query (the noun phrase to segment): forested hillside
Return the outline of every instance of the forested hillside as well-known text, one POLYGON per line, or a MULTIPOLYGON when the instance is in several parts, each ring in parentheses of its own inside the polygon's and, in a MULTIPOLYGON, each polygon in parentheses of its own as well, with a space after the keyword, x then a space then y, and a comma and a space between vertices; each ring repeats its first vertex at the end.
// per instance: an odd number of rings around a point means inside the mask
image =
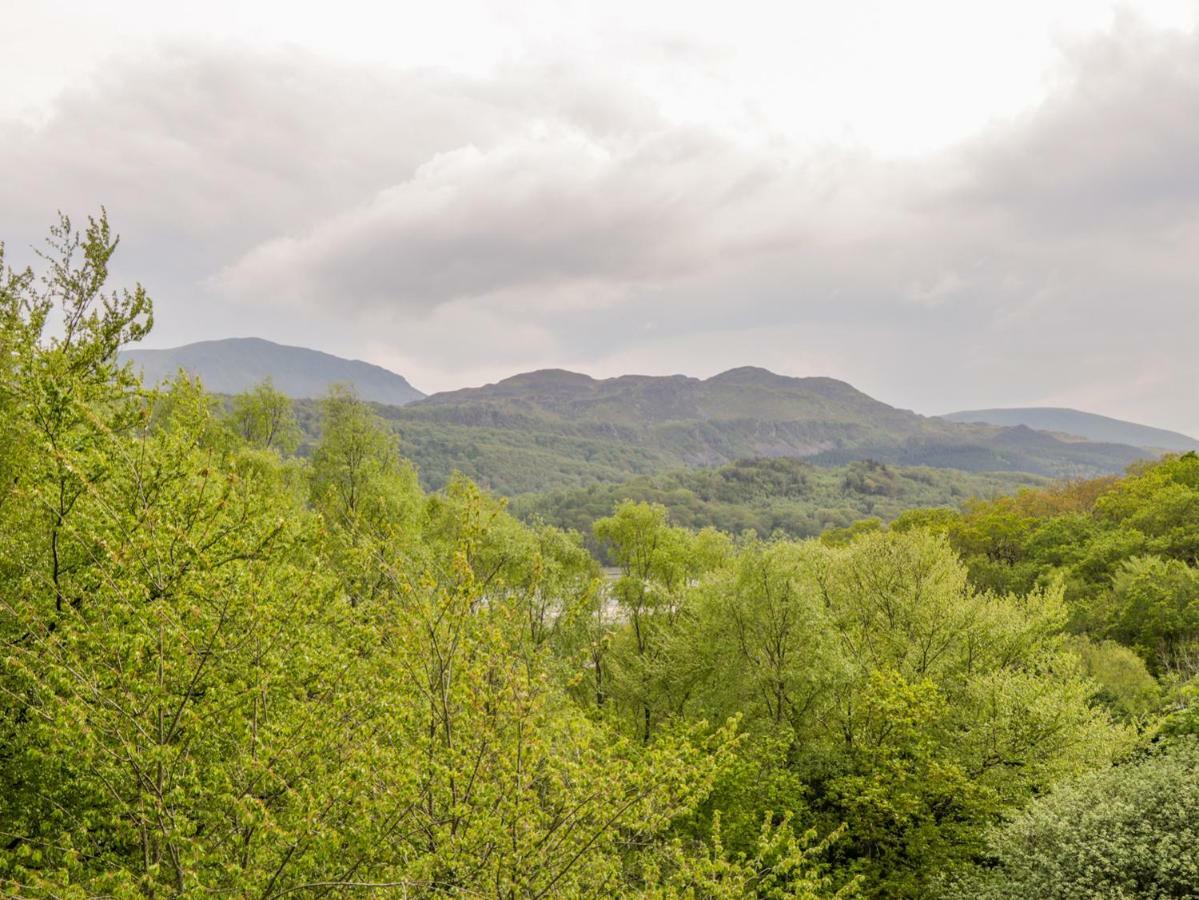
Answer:
POLYGON ((797 457, 832 466, 865 459, 907 466, 930 466, 978 472, 1021 472, 1062 477, 1083 477, 1120 471, 1131 462, 1152 454, 1127 445, 1066 441, 1024 427, 1006 428, 950 422, 891 407, 831 378, 791 378, 748 366, 709 378, 628 376, 604 380, 557 370, 526 373, 489 386, 438 394, 395 411, 380 410, 396 427, 428 486, 437 487, 456 469, 499 493, 513 494, 583 486, 686 466, 712 466, 755 457, 797 457))
POLYGON ((789 458, 743 460, 717 468, 676 470, 654 476, 638 476, 626 481, 547 493, 519 495, 512 500, 511 510, 521 518, 534 517, 554 525, 590 535, 593 524, 625 499, 663 505, 673 523, 691 528, 713 527, 735 535, 750 529, 763 538, 779 532, 790 538, 815 537, 827 529, 845 527, 858 520, 874 517, 889 521, 908 509, 920 507, 958 507, 970 500, 1013 493, 1020 488, 1046 483, 1047 479, 1029 475, 1001 473, 970 473, 949 469, 894 467, 868 460, 837 467, 821 466, 789 458))
POLYGON ((1041 488, 952 510, 919 510, 816 540, 767 539, 675 525, 662 505, 623 501, 592 527, 618 572, 606 579, 578 534, 515 520, 500 501, 461 476, 427 494, 390 427, 349 391, 335 390, 320 402, 319 440, 306 457, 292 455, 302 434, 288 399, 266 384, 222 404, 187 377, 152 390, 116 354, 149 332, 152 306, 143 290, 104 292, 115 241, 103 218, 76 234, 65 219, 52 234, 44 287, 32 272, 0 270, 0 891, 18 897, 242 896, 563 897, 866 897, 1189 896, 1199 867, 1199 797, 1193 777, 1199 728, 1199 456, 1172 457, 1119 478, 1041 488))
MULTIPOLYGON (((576 489, 691 468, 714 467, 752 458, 801 458, 815 464, 838 467, 866 459, 902 467, 929 467, 979 473, 1026 473, 1032 476, 1086 477, 1122 471, 1129 463, 1155 455, 1150 450, 1124 445, 1065 440, 1030 428, 958 424, 892 408, 832 379, 783 377, 757 369, 740 369, 707 380, 635 376, 599 381, 567 372, 533 372, 484 388, 439 394, 401 408, 377 404, 374 411, 396 430, 426 489, 440 488, 458 471, 488 489, 507 496, 576 489)), ((299 399, 295 410, 304 435, 302 451, 319 439, 320 420, 318 403, 299 399)))

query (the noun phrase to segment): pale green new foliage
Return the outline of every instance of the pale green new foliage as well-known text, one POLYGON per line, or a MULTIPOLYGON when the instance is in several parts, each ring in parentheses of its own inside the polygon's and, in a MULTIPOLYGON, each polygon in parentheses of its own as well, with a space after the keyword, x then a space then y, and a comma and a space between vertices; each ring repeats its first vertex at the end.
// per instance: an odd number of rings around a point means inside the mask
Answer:
POLYGON ((335 387, 322 402, 322 438, 313 455, 312 498, 314 506, 331 522, 343 527, 376 531, 387 528, 395 518, 403 519, 408 502, 416 490, 415 474, 409 465, 400 458, 394 435, 349 388, 335 387))
POLYGON ((284 455, 294 453, 301 437, 291 400, 275 388, 269 378, 250 390, 234 397, 228 419, 230 425, 241 438, 250 445, 276 451, 284 455))
POLYGON ((727 898, 759 897, 780 900, 844 900, 859 896, 860 879, 854 879, 839 888, 835 887, 822 858, 843 834, 842 828, 817 842, 815 829, 797 835, 789 814, 776 824, 769 813, 763 819, 751 852, 731 853, 723 846, 720 815, 716 814, 712 822, 710 843, 700 854, 688 854, 679 840, 667 845, 645 864, 641 896, 673 900, 686 897, 727 898))
POLYGON ((1129 648, 1110 640, 1095 642, 1083 636, 1077 636, 1066 643, 1069 648, 1080 660, 1082 672, 1096 684, 1096 696, 1120 719, 1138 722, 1145 721, 1160 709, 1163 700, 1161 687, 1149 672, 1142 658, 1129 648))
POLYGON ((70 239, 50 272, 69 319, 64 339, 42 337, 48 308, 31 290, 32 278, 7 273, 3 282, 3 442, 0 552, 0 890, 20 896, 253 895, 268 897, 378 888, 410 895, 590 896, 628 890, 638 856, 662 845, 673 822, 691 814, 736 752, 732 732, 698 724, 670 726, 648 747, 622 738, 570 701, 563 681, 575 648, 568 625, 598 597, 595 567, 572 536, 522 527, 465 480, 437 498, 424 497, 385 430, 352 396, 337 391, 327 400, 324 439, 311 465, 284 460, 252 432, 245 440, 223 425, 197 382, 182 376, 162 394, 151 394, 111 362, 118 343, 138 336, 148 303, 138 295, 94 309, 111 244, 105 225, 93 224, 77 267, 70 239))
POLYGON ((525 640, 538 647, 548 643, 563 664, 578 663, 581 621, 595 608, 602 587, 598 565, 581 544, 580 536, 544 526, 525 526, 506 513, 506 501, 486 494, 466 478, 455 477, 441 493, 431 496, 427 507, 426 542, 444 547, 462 539, 463 529, 473 527, 477 536, 472 544, 470 564, 479 573, 489 598, 502 598, 519 609, 526 626, 525 640))
MULTIPOLYGON (((736 714, 759 747, 775 747, 774 768, 758 764, 759 812, 803 809, 828 832, 846 822, 849 830, 834 852, 858 859, 850 869, 866 875, 867 890, 890 896, 920 896, 937 870, 962 864, 980 844, 984 829, 1009 805, 1019 805, 1055 782, 1110 757, 1125 744, 1126 735, 1089 704, 1094 689, 1060 641, 1065 614, 1060 588, 1007 597, 976 591, 944 537, 914 529, 906 532, 869 531, 840 546, 749 541, 729 561, 685 591, 676 646, 687 647, 675 671, 691 673, 685 711, 719 721, 736 714), (797 780, 786 795, 786 770, 797 780)), ((737 851, 748 852, 744 811, 729 815, 737 851)), ((718 781, 713 798, 748 797, 742 790, 718 781)))
MULTIPOLYGON (((225 885, 269 887, 273 872, 290 879, 352 836, 316 818, 333 788, 328 767, 339 746, 353 747, 352 733, 313 729, 348 687, 336 639, 342 630, 333 592, 305 560, 312 522, 292 506, 268 460, 203 446, 211 415, 207 399, 183 382, 175 387, 168 420, 160 427, 108 446, 105 480, 87 483, 88 516, 69 519, 63 532, 91 551, 63 582, 72 601, 58 611, 18 585, 37 586, 36 571, 6 592, 5 629, 25 636, 10 644, 4 679, 13 727, 10 745, 22 750, 4 763, 5 815, 14 853, 6 874, 33 885, 71 881, 97 891, 158 885, 178 891, 225 885)), ((336 800, 353 806, 353 796, 334 793, 336 800)))
POLYGON ((609 693, 624 709, 633 713, 642 741, 649 742, 655 723, 666 716, 680 713, 690 685, 679 680, 676 666, 679 632, 676 627, 685 613, 688 587, 709 570, 724 563, 732 546, 728 538, 711 530, 695 533, 668 525, 664 506, 627 502, 619 504, 612 516, 594 523, 595 537, 609 546, 622 574, 611 586, 612 596, 630 628, 615 634, 610 654, 603 664, 611 673, 609 693))
POLYGON ((1085 900, 1178 898, 1199 897, 1199 780, 1199 749, 1192 738, 1160 749, 1143 759, 1079 778, 1040 798, 991 835, 989 846, 990 865, 960 880, 950 880, 942 892, 946 897, 997 900, 1037 897, 1085 900))
POLYGON ((1160 672, 1199 643, 1199 570, 1177 560, 1148 556, 1129 559, 1120 566, 1113 577, 1109 605, 1109 634, 1134 647, 1160 672))
POLYGON ((3 394, 13 401, 9 409, 8 450, 18 462, 12 465, 9 486, 26 500, 28 517, 16 532, 24 536, 22 551, 38 558, 40 589, 51 596, 58 612, 67 604, 83 602, 69 581, 91 551, 84 532, 71 530, 73 520, 89 518, 89 490, 108 476, 111 442, 143 422, 145 409, 137 394, 139 386, 128 370, 117 367, 116 352, 123 343, 140 339, 152 324, 151 302, 139 285, 134 291, 104 293, 108 264, 118 244, 104 216, 90 220, 83 233, 76 232, 65 215, 52 230, 43 259, 48 269, 39 281, 30 273, 5 272, 2 292, 5 360, 3 394))
POLYGON ((943 537, 916 531, 905 534, 871 534, 832 554, 822 583, 846 661, 859 673, 834 688, 824 723, 841 736, 855 772, 849 782, 834 780, 830 785, 849 824, 849 839, 874 859, 872 879, 885 878, 890 893, 919 895, 930 872, 965 859, 985 826, 1007 805, 1021 803, 1063 777, 1080 772, 1119 751, 1127 738, 1088 703, 1090 689, 1058 637, 1065 615, 1060 589, 1003 597, 975 591, 943 537), (923 776, 913 779, 910 763, 895 768, 896 759, 922 760, 923 776))
POLYGON ((715 674, 695 694, 714 715, 728 716, 738 712, 751 730, 763 725, 785 730, 791 741, 799 741, 806 732, 806 715, 827 691, 843 661, 829 645, 826 637, 830 624, 818 579, 825 557, 814 543, 770 542, 751 541, 740 550, 731 564, 716 571, 695 590, 693 638, 690 657, 715 674))
POLYGON ((695 805, 731 752, 728 734, 669 733, 643 752, 611 738, 600 724, 591 722, 554 687, 549 642, 530 640, 527 594, 529 571, 506 570, 485 549, 499 520, 473 486, 461 485, 450 495, 458 528, 426 572, 416 574, 402 560, 388 570, 389 590, 366 610, 386 652, 376 660, 383 681, 391 685, 386 739, 395 748, 389 767, 395 806, 396 863, 418 884, 496 896, 574 896, 617 892, 622 881, 619 841, 645 841, 695 805))
POLYGON ((332 569, 339 574, 347 597, 354 605, 374 599, 386 586, 380 565, 383 548, 405 547, 411 553, 419 556, 419 537, 425 502, 413 468, 399 457, 394 435, 348 388, 334 388, 322 403, 323 419, 322 438, 313 455, 310 484, 311 504, 328 530, 327 548, 332 569))

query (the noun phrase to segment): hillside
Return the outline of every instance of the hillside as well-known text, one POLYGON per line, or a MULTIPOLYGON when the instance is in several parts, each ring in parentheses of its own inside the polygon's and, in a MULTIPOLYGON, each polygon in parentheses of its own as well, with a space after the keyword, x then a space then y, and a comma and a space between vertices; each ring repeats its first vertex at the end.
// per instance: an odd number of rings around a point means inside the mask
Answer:
POLYGON ((960 423, 982 423, 1001 426, 1025 426, 1033 429, 1080 437, 1090 441, 1117 443, 1152 449, 1184 452, 1199 449, 1199 441, 1184 434, 1072 409, 1051 407, 1029 407, 973 410, 950 413, 941 418, 960 423))
POLYGON ((1005 473, 970 473, 949 469, 894 467, 872 462, 857 462, 841 467, 822 467, 790 458, 741 460, 719 468, 675 470, 652 476, 638 476, 625 482, 517 496, 510 507, 516 515, 579 531, 590 536, 592 524, 624 500, 652 502, 666 506, 671 522, 690 528, 714 527, 735 535, 749 529, 765 538, 779 531, 791 538, 809 537, 873 516, 888 522, 907 509, 922 507, 960 507, 967 499, 1008 495, 1023 487, 1043 485, 1047 480, 1036 476, 1005 473))
POLYGON ((828 378, 793 378, 754 368, 740 368, 706 379, 677 376, 625 376, 602 380, 555 369, 523 374, 487 386, 437 394, 399 409, 380 409, 401 434, 405 454, 417 462, 426 485, 438 486, 456 469, 497 491, 508 495, 582 486, 681 467, 719 466, 744 458, 795 457, 833 466, 868 458, 896 465, 953 468, 976 472, 1010 471, 1049 476, 1080 477, 1120 471, 1133 461, 1151 455, 1141 448, 1121 444, 1068 441, 1029 428, 963 424, 919 415, 881 403, 843 382, 828 378))
POLYGON ((363 399, 398 407, 422 398, 424 394, 411 386, 405 378, 384 368, 356 360, 349 360, 311 349, 281 345, 258 338, 232 338, 200 342, 169 349, 133 349, 120 353, 121 360, 132 362, 149 384, 171 378, 181 369, 199 377, 210 392, 227 394, 240 393, 269 377, 277 389, 293 398, 309 398, 323 396, 334 383, 351 383, 363 399))

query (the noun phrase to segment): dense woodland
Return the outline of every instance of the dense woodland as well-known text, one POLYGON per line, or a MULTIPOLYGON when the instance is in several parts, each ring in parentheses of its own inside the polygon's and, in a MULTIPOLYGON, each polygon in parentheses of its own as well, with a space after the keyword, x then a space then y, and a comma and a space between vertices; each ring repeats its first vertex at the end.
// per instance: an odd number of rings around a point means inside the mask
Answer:
POLYGON ((608 579, 578 533, 516 520, 500 501, 460 476, 428 494, 391 430, 347 390, 322 400, 319 444, 303 457, 292 403, 266 384, 223 405, 186 377, 152 390, 116 362, 116 351, 148 333, 152 307, 143 290, 105 292, 114 240, 103 218, 76 233, 65 219, 52 234, 41 275, 4 269, 0 289, 0 882, 10 896, 165 896, 205 892, 264 897, 338 895, 379 889, 399 896, 904 897, 1181 897, 1199 894, 1199 748, 1199 457, 1190 454, 1136 467, 1128 476, 1039 488, 954 509, 916 510, 803 539, 680 527, 660 504, 624 500, 593 523, 591 536, 619 570, 608 579))
POLYGON ((859 520, 873 518, 888 522, 909 509, 921 507, 959 507, 972 500, 1010 494, 1021 487, 1043 485, 1049 479, 1020 473, 979 473, 948 469, 890 466, 871 460, 856 461, 843 466, 820 466, 788 457, 740 460, 717 468, 676 470, 653 476, 639 476, 625 481, 536 494, 522 494, 512 498, 511 511, 522 519, 537 519, 582 533, 593 551, 602 556, 606 549, 593 538, 593 525, 624 500, 664 505, 672 523, 695 529, 710 527, 736 535, 749 529, 762 538, 779 534, 789 538, 815 537, 829 529, 847 527, 859 520))

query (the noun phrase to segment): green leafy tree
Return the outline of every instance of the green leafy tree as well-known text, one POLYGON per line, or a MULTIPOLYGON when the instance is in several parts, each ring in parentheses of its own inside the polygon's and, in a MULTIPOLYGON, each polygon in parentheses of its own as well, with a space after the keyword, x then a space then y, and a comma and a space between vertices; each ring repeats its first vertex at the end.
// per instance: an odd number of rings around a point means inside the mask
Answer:
POLYGON ((1123 563, 1113 577, 1107 631, 1114 638, 1137 649, 1159 672, 1199 642, 1199 571, 1177 560, 1151 556, 1133 558, 1123 563))
POLYGON ((729 541, 711 530, 695 534, 668 524, 665 507, 628 502, 618 505, 612 516, 598 521, 593 529, 597 538, 609 546, 622 574, 612 585, 612 596, 630 627, 614 643, 609 669, 614 669, 611 692, 634 714, 642 741, 649 742, 656 721, 680 711, 691 685, 678 678, 673 662, 675 627, 684 613, 685 588, 706 571, 718 565, 728 553, 729 541))
POLYGON ((335 387, 323 402, 322 437, 313 454, 310 481, 311 502, 329 531, 328 551, 332 568, 340 575, 347 596, 353 604, 370 601, 386 586, 380 555, 382 548, 400 544, 419 556, 420 521, 424 513, 424 501, 414 469, 400 457, 394 434, 347 388, 335 387))
POLYGON ((965 898, 1090 897, 1194 897, 1199 883, 1199 784, 1193 776, 1199 764, 1199 750, 1192 739, 1138 761, 1082 777, 1039 799, 990 836, 988 865, 969 877, 945 887, 944 896, 965 898))
POLYGON ((13 490, 30 498, 28 519, 17 527, 24 538, 24 551, 39 558, 40 588, 50 594, 59 613, 67 603, 80 605, 85 598, 71 583, 72 575, 94 551, 72 521, 89 517, 89 487, 106 479, 111 461, 111 441, 141 425, 145 412, 133 374, 117 365, 116 352, 123 343, 139 340, 152 326, 152 305, 143 288, 105 293, 109 262, 118 245, 103 214, 79 233, 65 215, 52 230, 42 257, 46 267, 42 277, 5 270, 0 291, 0 317, 5 327, 5 384, 1 392, 14 402, 7 406, 9 469, 13 490))
POLYGON ((1095 642, 1081 635, 1070 640, 1066 646, 1079 657, 1082 672, 1096 684, 1095 698, 1101 702, 1119 719, 1137 723, 1148 722, 1162 707, 1164 693, 1160 684, 1149 672, 1142 658, 1126 646, 1111 640, 1095 642))
POLYGON ((291 400, 285 395, 276 390, 269 378, 252 389, 233 398, 229 418, 230 425, 241 438, 253 446, 276 451, 284 455, 292 454, 299 444, 300 432, 291 400))
POLYGON ((1060 589, 1003 597, 977 591, 944 538, 918 529, 906 533, 872 531, 843 546, 750 543, 726 566, 697 584, 683 626, 695 628, 690 655, 707 677, 692 693, 688 712, 718 721, 739 714, 756 749, 773 754, 758 759, 752 772, 758 792, 719 780, 712 796, 729 822, 729 844, 738 852, 751 852, 745 823, 774 808, 795 811, 826 834, 846 823, 847 832, 835 849, 841 875, 861 874, 868 894, 920 897, 938 871, 964 865, 979 848, 986 828, 1006 810, 1120 750, 1129 738, 1090 703, 1094 691, 1059 636, 1066 616, 1060 589))

